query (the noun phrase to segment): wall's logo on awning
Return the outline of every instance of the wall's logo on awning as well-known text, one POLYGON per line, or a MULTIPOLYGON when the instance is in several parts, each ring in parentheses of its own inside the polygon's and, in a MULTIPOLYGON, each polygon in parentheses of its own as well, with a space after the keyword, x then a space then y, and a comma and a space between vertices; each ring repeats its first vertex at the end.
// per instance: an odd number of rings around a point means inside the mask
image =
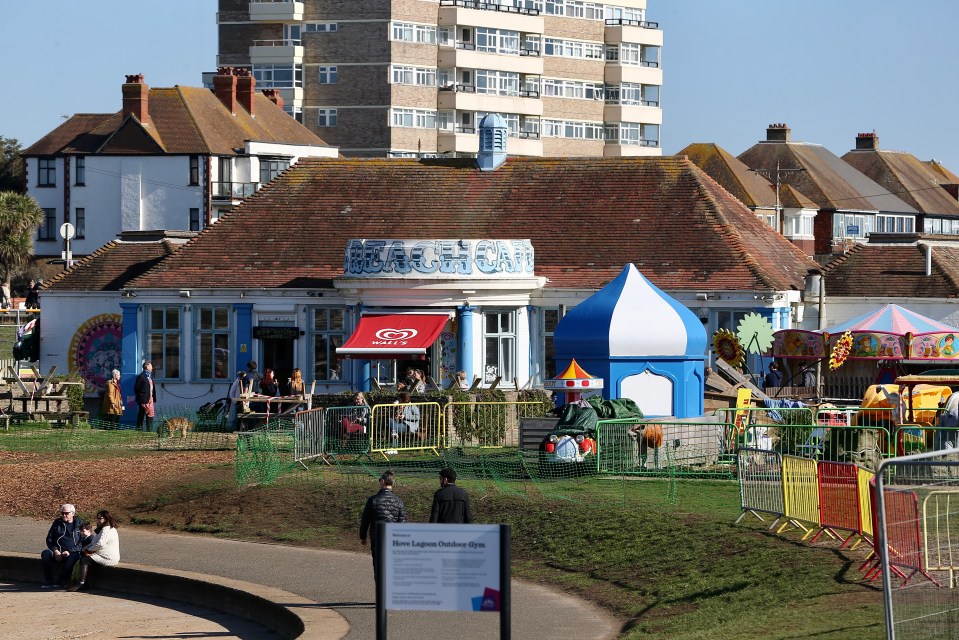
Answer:
POLYGON ((415 328, 404 329, 384 328, 374 332, 377 340, 372 342, 372 344, 388 344, 401 345, 414 338, 419 333, 415 328))

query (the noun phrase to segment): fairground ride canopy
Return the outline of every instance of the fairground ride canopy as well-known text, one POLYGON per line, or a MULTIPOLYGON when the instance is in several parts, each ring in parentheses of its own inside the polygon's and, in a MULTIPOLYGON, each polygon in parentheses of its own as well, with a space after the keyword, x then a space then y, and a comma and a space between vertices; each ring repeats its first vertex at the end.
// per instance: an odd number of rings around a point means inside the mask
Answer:
POLYGON ((896 304, 889 304, 821 331, 783 330, 774 333, 773 356, 779 358, 818 359, 827 357, 838 339, 848 331, 853 335, 853 343, 849 358, 871 360, 959 360, 959 329, 924 316, 896 304))

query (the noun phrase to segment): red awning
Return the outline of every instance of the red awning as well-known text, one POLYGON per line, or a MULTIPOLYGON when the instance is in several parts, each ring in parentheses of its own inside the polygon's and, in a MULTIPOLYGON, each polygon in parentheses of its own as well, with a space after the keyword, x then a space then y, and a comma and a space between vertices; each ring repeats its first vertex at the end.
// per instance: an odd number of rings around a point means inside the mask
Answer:
POLYGON ((337 356, 341 358, 386 359, 425 354, 428 347, 434 343, 449 319, 449 314, 390 314, 386 315, 363 315, 355 331, 342 347, 336 349, 337 356))

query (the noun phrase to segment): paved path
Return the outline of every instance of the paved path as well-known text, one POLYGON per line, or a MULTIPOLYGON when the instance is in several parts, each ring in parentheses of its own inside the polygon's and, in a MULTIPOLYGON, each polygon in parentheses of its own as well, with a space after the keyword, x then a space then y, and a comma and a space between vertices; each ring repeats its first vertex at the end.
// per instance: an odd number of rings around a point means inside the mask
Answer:
MULTIPOLYGON (((347 620, 350 626, 346 640, 366 640, 375 637, 375 604, 370 556, 365 554, 223 540, 208 537, 159 534, 131 528, 120 528, 121 556, 127 562, 213 575, 260 584, 288 591, 333 609, 347 620)), ((603 611, 581 600, 536 585, 514 580, 512 588, 513 601, 512 636, 520 640, 543 638, 554 640, 607 640, 615 638, 620 625, 603 611)), ((442 638, 499 639, 498 615, 466 612, 390 612, 387 617, 390 640, 419 640, 424 637, 442 638)), ((25 553, 40 552, 50 522, 0 515, 0 550, 25 553)))
POLYGON ((211 610, 154 598, 114 596, 106 592, 76 593, 42 590, 35 584, 0 582, 0 621, 4 621, 2 633, 3 640, 58 640, 124 638, 154 639, 163 637, 174 638, 215 638, 219 640, 281 640, 279 636, 260 625, 211 610))

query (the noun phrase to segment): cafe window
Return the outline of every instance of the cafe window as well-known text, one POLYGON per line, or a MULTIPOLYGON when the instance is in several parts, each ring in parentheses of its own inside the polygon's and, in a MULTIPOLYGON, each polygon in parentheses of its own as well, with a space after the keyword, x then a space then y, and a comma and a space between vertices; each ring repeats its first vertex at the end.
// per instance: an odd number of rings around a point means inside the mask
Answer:
POLYGON ((146 309, 147 324, 146 329, 147 346, 146 351, 148 360, 153 364, 153 377, 158 380, 181 380, 181 308, 177 306, 151 306, 146 309))
POLYGON ((197 380, 229 380, 230 367, 229 346, 231 335, 230 306, 196 306, 194 310, 194 332, 196 336, 196 347, 195 356, 197 380))
POLYGON ((484 384, 492 384, 498 376, 503 382, 511 382, 515 376, 516 324, 514 311, 487 311, 485 314, 483 380, 484 384))
POLYGON ((313 353, 314 379, 320 381, 338 380, 342 379, 342 370, 340 362, 336 356, 336 348, 342 346, 346 339, 345 318, 345 307, 317 307, 312 310, 311 335, 311 341, 313 353))
POLYGON ((553 338, 554 332, 562 316, 559 308, 545 308, 541 310, 541 319, 540 323, 542 340, 541 344, 542 362, 543 366, 541 378, 539 382, 556 377, 557 372, 556 367, 556 356, 553 338))

